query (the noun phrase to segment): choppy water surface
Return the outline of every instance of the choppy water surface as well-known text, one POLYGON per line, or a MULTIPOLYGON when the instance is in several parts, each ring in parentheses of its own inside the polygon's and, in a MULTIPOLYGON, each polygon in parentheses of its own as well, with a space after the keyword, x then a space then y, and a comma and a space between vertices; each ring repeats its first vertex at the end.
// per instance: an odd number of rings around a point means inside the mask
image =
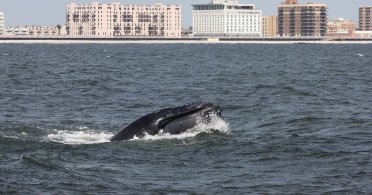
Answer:
POLYGON ((344 193, 371 193, 372 178, 372 45, 233 45, 215 44, 203 45, 193 44, 145 45, 135 44, 113 45, 98 44, 84 45, 1 44, 0 52, 0 193, 40 194, 81 193, 97 194, 162 193, 242 194, 247 193, 301 193, 310 194, 339 192, 344 193), (192 130, 184 134, 172 136, 165 134, 116 143, 108 142, 111 136, 122 127, 141 116, 159 109, 198 101, 209 101, 222 105, 224 120, 212 124, 220 131, 209 131, 207 126, 192 130))

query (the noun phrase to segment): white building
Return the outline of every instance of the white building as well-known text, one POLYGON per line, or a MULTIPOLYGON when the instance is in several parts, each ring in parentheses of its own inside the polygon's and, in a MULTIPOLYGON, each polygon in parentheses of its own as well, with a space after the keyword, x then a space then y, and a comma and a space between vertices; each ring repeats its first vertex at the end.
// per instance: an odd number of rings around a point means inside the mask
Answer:
POLYGON ((65 26, 61 26, 60 30, 57 26, 8 26, 5 31, 5 35, 10 36, 25 36, 38 37, 57 36, 65 36, 66 34, 66 28, 65 26))
POLYGON ((4 17, 3 12, 0 12, 0 35, 1 37, 4 33, 4 17))
POLYGON ((29 31, 28 27, 24 26, 8 26, 5 31, 5 35, 8 36, 27 36, 29 35, 29 31))
POLYGON ((109 4, 101 4, 97 2, 94 2, 90 4, 78 4, 72 3, 67 6, 66 15, 66 29, 69 36, 98 36, 103 37, 132 36, 150 36, 173 37, 181 37, 181 23, 182 19, 181 6, 177 5, 164 5, 160 4, 150 5, 126 5, 116 2, 109 4))
POLYGON ((255 5, 251 4, 239 4, 237 0, 212 0, 212 2, 208 4, 203 4, 193 5, 192 15, 193 21, 193 35, 196 36, 221 37, 262 37, 262 10, 255 10, 255 5))

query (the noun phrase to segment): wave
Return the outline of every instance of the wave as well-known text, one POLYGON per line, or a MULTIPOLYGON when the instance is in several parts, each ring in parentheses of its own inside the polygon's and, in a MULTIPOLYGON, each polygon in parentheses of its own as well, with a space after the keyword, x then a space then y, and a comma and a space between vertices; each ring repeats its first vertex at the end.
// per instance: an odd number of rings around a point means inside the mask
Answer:
MULTIPOLYGON (((110 139, 114 134, 111 132, 92 130, 86 127, 80 127, 78 131, 59 130, 55 133, 47 135, 47 139, 51 141, 66 144, 72 145, 89 144, 96 144, 110 142, 110 139)), ((154 135, 145 134, 145 136, 141 137, 135 137, 130 141, 153 140, 178 139, 192 138, 202 133, 213 133, 217 131, 221 133, 229 134, 230 132, 229 124, 224 120, 216 116, 211 118, 211 121, 208 123, 199 122, 198 125, 192 128, 181 134, 173 134, 165 133, 161 130, 158 134, 154 135)))
POLYGON ((91 130, 87 130, 73 131, 61 130, 63 131, 57 131, 57 134, 50 134, 46 137, 51 141, 66 144, 74 145, 87 144, 95 144, 109 142, 111 137, 114 135, 111 133, 107 133, 103 131, 98 132, 98 131, 91 130))

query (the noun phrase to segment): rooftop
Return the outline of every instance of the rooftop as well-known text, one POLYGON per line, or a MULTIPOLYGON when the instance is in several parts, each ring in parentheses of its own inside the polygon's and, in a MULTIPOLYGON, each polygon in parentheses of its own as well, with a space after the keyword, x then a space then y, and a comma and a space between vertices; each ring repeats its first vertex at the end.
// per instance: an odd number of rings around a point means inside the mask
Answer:
POLYGON ((313 7, 318 6, 327 6, 326 4, 318 3, 308 2, 310 3, 302 4, 286 4, 284 3, 277 6, 280 7, 310 7, 315 6, 313 7))
POLYGON ((253 10, 255 9, 255 5, 253 4, 239 4, 239 1, 237 0, 212 0, 210 3, 206 4, 194 4, 191 6, 217 6, 221 5, 222 6, 226 6, 230 8, 231 9, 242 9, 253 10))

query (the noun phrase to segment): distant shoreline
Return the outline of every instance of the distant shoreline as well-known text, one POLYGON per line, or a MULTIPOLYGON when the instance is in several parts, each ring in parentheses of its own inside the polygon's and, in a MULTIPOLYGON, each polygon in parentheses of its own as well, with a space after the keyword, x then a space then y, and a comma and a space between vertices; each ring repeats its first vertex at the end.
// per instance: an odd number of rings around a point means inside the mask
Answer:
POLYGON ((31 37, 0 37, 0 44, 45 44, 175 44, 179 43, 184 44, 372 44, 372 39, 341 39, 327 40, 319 38, 251 38, 253 39, 247 38, 208 38, 141 38, 143 37, 135 38, 90 38, 60 37, 49 37, 45 38, 31 37))

